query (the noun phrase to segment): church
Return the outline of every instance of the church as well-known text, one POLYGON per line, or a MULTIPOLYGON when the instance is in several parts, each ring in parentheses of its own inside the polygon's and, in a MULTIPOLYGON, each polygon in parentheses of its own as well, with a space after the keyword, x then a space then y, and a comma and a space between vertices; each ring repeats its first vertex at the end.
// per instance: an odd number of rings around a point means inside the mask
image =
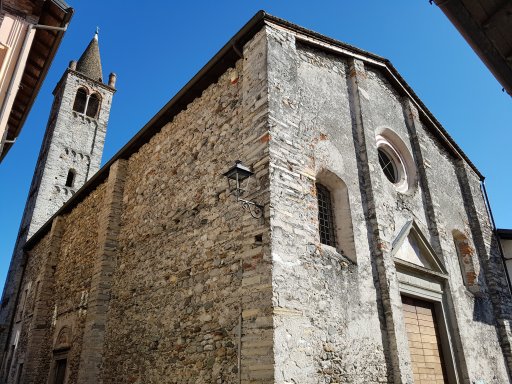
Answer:
POLYGON ((262 12, 257 13, 123 148, 98 171, 116 80, 115 73, 104 83, 97 35, 77 62, 72 61, 54 90, 55 99, 4 291, 0 313, 3 358, 0 370, 1 383, 280 383, 404 383, 497 384, 510 383, 512 298, 485 196, 482 175, 388 60, 262 12))

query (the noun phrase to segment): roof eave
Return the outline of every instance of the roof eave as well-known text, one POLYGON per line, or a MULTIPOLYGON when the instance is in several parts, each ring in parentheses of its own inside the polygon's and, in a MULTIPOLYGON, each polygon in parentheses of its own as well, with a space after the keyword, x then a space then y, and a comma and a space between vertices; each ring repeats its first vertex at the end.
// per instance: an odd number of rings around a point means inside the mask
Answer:
POLYGON ((507 93, 512 97, 512 67, 510 63, 511 57, 506 58, 501 55, 495 43, 491 37, 487 35, 485 26, 480 26, 475 19, 473 14, 466 8, 463 2, 459 1, 436 0, 435 3, 452 23, 502 86, 507 93))
MULTIPOLYGON (((28 116, 39 91, 42 85, 64 35, 65 31, 55 31, 55 35, 52 44, 48 50, 48 54, 43 67, 40 71, 38 79, 32 91, 28 101, 23 101, 20 92, 17 93, 13 105, 18 105, 22 106, 24 112, 21 118, 14 124, 8 122, 8 127, 7 138, 12 141, 18 137, 28 116)), ((64 9, 61 7, 67 3, 57 0, 51 0, 49 3, 53 4, 60 11, 62 16, 61 21, 56 27, 65 28, 69 22, 74 12, 73 8, 64 9)), ((22 83, 25 76, 31 69, 31 56, 35 55, 34 50, 34 46, 38 43, 38 39, 41 39, 41 33, 50 33, 42 30, 37 30, 32 43, 22 77, 22 83)), ((0 159, 0 163, 6 155, 13 144, 8 142, 4 144, 0 159)), ((43 12, 40 16, 40 20, 44 20, 45 12, 51 12, 47 7, 43 7, 43 12)), ((11 121, 13 118, 13 110, 8 120, 11 121)))
POLYGON ((496 229, 497 233, 500 239, 508 240, 512 240, 512 229, 496 229))

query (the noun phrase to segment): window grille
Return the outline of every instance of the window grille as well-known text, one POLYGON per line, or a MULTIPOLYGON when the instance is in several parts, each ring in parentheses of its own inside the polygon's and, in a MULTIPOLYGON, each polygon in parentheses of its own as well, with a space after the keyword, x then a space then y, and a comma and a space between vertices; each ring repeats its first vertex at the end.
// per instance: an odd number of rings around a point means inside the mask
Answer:
POLYGON ((327 188, 320 184, 316 184, 318 203, 319 234, 321 243, 331 246, 335 246, 334 225, 334 220, 332 206, 331 194, 327 188))

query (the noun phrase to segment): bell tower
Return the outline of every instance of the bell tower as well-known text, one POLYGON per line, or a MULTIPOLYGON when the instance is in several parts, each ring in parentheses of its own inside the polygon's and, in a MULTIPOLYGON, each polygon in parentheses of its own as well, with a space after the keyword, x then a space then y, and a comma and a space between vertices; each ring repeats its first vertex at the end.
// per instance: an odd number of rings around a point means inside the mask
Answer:
POLYGON ((77 62, 72 60, 53 92, 54 100, 32 184, 23 224, 27 227, 28 238, 40 228, 100 167, 107 125, 110 113, 112 97, 115 91, 116 74, 110 74, 108 83, 104 85, 97 32, 77 62))
POLYGON ((55 214, 58 210, 100 167, 107 125, 109 118, 112 99, 115 89, 116 74, 110 73, 108 83, 104 83, 98 41, 98 31, 94 36, 79 59, 71 62, 53 91, 54 99, 32 181, 22 220, 4 289, 0 310, 0 349, 4 352, 2 368, 3 373, 9 364, 9 352, 12 348, 12 341, 16 338, 17 326, 14 311, 16 301, 21 301, 26 287, 19 287, 23 271, 24 257, 23 246, 30 237, 55 214))

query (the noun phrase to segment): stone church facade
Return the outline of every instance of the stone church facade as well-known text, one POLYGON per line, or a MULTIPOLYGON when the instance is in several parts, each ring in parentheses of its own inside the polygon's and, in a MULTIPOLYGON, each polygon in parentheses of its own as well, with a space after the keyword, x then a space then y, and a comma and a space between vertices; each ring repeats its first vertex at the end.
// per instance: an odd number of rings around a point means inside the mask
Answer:
POLYGON ((512 300, 481 185, 483 177, 387 60, 260 12, 117 154, 28 240, 20 290, 27 294, 17 302, 16 341, 6 380, 10 383, 494 383, 509 383, 512 300), (223 174, 239 159, 254 172, 242 198, 264 207, 260 219, 232 197, 223 174))

